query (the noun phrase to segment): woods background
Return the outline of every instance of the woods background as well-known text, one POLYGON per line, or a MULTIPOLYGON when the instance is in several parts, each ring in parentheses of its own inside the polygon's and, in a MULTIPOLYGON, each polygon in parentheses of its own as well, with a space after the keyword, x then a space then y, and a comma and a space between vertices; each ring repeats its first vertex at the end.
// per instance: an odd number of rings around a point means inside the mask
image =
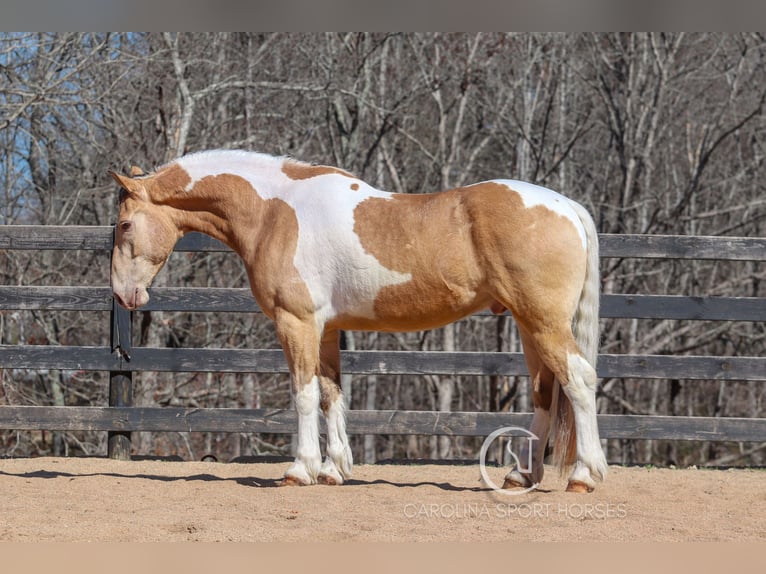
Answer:
MULTIPOLYGON (((0 34, 0 41, 0 224, 112 225, 117 213, 117 192, 106 171, 136 164, 148 170, 187 152, 213 148, 244 148, 342 167, 382 189, 405 193, 424 193, 497 177, 523 179, 556 189, 587 206, 603 233, 766 236, 765 150, 766 38, 763 34, 366 34, 243 34, 0 34)), ((531 410, 528 380, 514 377, 345 376, 352 409, 531 410)), ((597 395, 600 413, 763 417, 765 390, 761 382, 602 379, 597 395)), ((766 333, 763 323, 602 319, 602 352, 620 353, 764 356, 766 333)), ((766 297, 764 265, 750 262, 605 260, 601 267, 604 292, 766 297)), ((286 375, 135 373, 135 404, 211 407, 288 407, 290 399, 286 375)), ((137 312, 135 329, 139 344, 149 346, 278 348, 271 324, 261 315, 137 312)), ((346 333, 345 348, 412 350, 521 350, 511 318, 475 317, 442 329, 408 334, 346 333)), ((0 280, 7 285, 109 285, 109 254, 97 252, 0 252, 0 280)), ((0 370, 0 404, 106 405, 107 373, 0 370)), ((107 313, 0 311, 0 344, 108 345, 107 313)), ((133 433, 137 453, 198 459, 210 453, 222 460, 257 454, 289 454, 291 437, 213 433, 133 433)), ((729 443, 609 440, 606 454, 612 463, 695 464, 764 464, 764 449, 729 443)), ((390 458, 475 458, 480 441, 468 437, 351 437, 356 460, 367 462, 390 458)), ((242 266, 233 254, 174 254, 154 285, 247 287, 242 266)), ((106 433, 0 432, 0 455, 104 454, 106 433)))

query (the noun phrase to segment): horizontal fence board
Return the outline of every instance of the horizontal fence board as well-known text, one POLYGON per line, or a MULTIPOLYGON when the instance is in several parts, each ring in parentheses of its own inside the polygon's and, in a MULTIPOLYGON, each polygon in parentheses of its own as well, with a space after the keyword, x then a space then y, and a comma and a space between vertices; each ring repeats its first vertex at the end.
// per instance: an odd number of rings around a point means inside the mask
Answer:
POLYGON ((600 254, 601 258, 652 258, 675 259, 736 260, 749 261, 766 261, 766 238, 710 236, 656 235, 620 234, 599 234, 600 254))
MULTIPOLYGON (((112 250, 113 232, 113 226, 96 226, 14 225, 6 226, 0 225, 0 249, 25 250, 101 250, 108 251, 112 250)), ((228 247, 209 236, 194 232, 186 235, 176 244, 175 251, 191 251, 218 252, 229 251, 228 247)))
POLYGON ((249 288, 213 288, 165 287, 149 289, 150 300, 142 310, 153 311, 224 312, 261 312, 249 288))
POLYGON ((34 430, 40 428, 60 430, 119 431, 180 432, 255 432, 294 433, 297 428, 297 416, 292 410, 278 409, 202 409, 171 407, 67 407, 4 406, 0 408, 0 428, 16 430, 34 430))
POLYGON ((175 251, 186 252, 200 251, 201 252, 225 252, 230 251, 229 247, 217 240, 209 236, 196 232, 192 232, 181 238, 175 247, 175 251))
MULTIPOLYGON (((766 261, 766 238, 709 236, 615 234, 599 234, 601 257, 618 258, 718 259, 766 261)), ((0 249, 62 249, 111 250, 113 226, 0 226, 0 249)), ((176 251, 201 251, 205 252, 228 251, 228 247, 210 237, 197 233, 190 233, 181 239, 176 246, 176 251)))
MULTIPOLYGON (((204 409, 169 407, 68 407, 2 406, 0 410, 0 428, 15 430, 37 430, 42 428, 52 430, 197 432, 296 433, 297 419, 294 410, 276 409, 204 409)), ((520 427, 509 432, 508 436, 528 436, 524 430, 530 426, 531 413, 438 412, 428 411, 366 411, 350 410, 347 416, 349 434, 369 434, 473 436, 486 436, 503 427, 520 427)), ((766 441, 766 419, 631 415, 598 415, 601 438, 691 440, 753 442, 766 441)), ((320 421, 321 432, 326 433, 324 421, 320 421)))
POLYGON ((69 370, 117 371, 121 370, 120 359, 116 353, 112 353, 110 347, 70 346, 29 345, 20 346, 0 345, 0 368, 10 369, 69 370))
POLYGON ((766 418, 703 417, 635 415, 598 415, 600 435, 604 438, 635 439, 671 439, 675 440, 757 442, 766 441, 766 418))
POLYGON ((734 297, 696 297, 669 295, 642 295, 602 294, 601 299, 600 318, 627 318, 681 320, 740 321, 766 321, 766 300, 762 298, 734 297))
MULTIPOLYGON (((119 356, 107 347, 28 346, 0 346, 0 368, 53 369, 69 370, 217 372, 288 373, 287 366, 281 349, 152 348, 133 347, 130 362, 122 362, 119 356)), ((379 351, 342 351, 342 369, 349 374, 412 375, 432 374, 476 376, 481 375, 528 375, 522 353, 471 352, 379 351)), ((722 357, 643 355, 615 355, 605 354, 599 356, 598 373, 601 378, 665 378, 695 380, 725 380, 766 381, 766 357, 722 357)))
POLYGON ((10 226, 0 226, 0 249, 27 250, 40 250, 44 249, 59 250, 111 250, 113 235, 113 226, 93 226, 17 225, 10 226))
POLYGON ((699 356, 641 355, 623 355, 603 354, 599 356, 597 369, 599 378, 660 378, 698 380, 723 380, 762 381, 766 380, 766 357, 721 357, 699 356))
MULTIPOLYGON (((766 321, 766 302, 760 298, 730 297, 699 297, 651 295, 602 294, 600 316, 604 318, 644 318, 648 319, 766 321)), ((60 310, 99 311, 110 310, 112 305, 111 287, 11 286, 0 286, 0 310, 60 310)), ((261 312, 248 288, 168 287, 150 289, 150 301, 141 311, 210 312, 225 312, 246 313, 261 312)), ((493 316, 489 309, 476 313, 476 316, 493 316)))
POLYGON ((0 286, 0 310, 62 310, 85 311, 107 311, 112 309, 113 295, 110 287, 90 287, 74 286, 70 287, 58 286, 0 286))
POLYGON ((442 352, 409 351, 341 351, 342 370, 347 373, 394 374, 402 374, 423 375, 427 374, 448 375, 499 375, 503 374, 526 375, 527 369, 521 353, 442 352))

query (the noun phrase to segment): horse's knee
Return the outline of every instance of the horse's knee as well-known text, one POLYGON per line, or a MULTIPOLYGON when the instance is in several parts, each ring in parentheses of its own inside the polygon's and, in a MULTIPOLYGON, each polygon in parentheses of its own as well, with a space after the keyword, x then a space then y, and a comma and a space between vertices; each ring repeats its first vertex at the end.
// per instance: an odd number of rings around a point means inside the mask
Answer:
POLYGON ((320 392, 317 377, 313 377, 306 383, 302 384, 293 382, 293 392, 296 409, 300 415, 312 415, 318 408, 320 400, 320 392))

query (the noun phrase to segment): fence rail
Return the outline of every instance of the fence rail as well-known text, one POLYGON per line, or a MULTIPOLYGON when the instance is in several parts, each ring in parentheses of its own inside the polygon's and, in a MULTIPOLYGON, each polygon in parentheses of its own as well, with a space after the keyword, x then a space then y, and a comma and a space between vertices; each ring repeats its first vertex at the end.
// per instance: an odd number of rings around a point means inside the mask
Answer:
MULTIPOLYGON (((760 261, 766 260, 766 238, 702 236, 617 234, 599 234, 601 258, 660 258, 680 259, 760 261)), ((109 226, 34 226, 15 225, 0 227, 0 249, 31 250, 111 250, 113 229, 109 226)), ((175 251, 229 251, 228 247, 209 237, 198 233, 190 233, 181 239, 176 246, 175 251)))
MULTIPOLYGON (((58 407, 0 406, 0 428, 23 430, 94 430, 110 432, 110 457, 125 458, 130 451, 129 432, 135 431, 296 432, 296 416, 289 410, 146 408, 130 407, 130 372, 145 371, 286 373, 287 366, 280 349, 184 349, 130 347, 128 313, 115 306, 109 286, 0 286, 0 311, 14 310, 65 311, 111 311, 114 329, 111 345, 89 347, 26 345, 0 347, 0 368, 110 371, 110 407, 58 407), (113 352, 118 342, 124 353, 113 352), (114 318, 122 313, 121 327, 114 318)), ((342 351, 342 368, 352 374, 527 375, 526 366, 520 353, 473 352, 342 351)), ((637 294, 603 294, 600 317, 722 321, 766 321, 766 300, 760 298, 637 294)), ((599 377, 664 379, 765 381, 766 357, 730 357, 603 354, 599 358, 599 377)), ((599 415, 599 425, 604 438, 740 441, 766 441, 766 418, 666 417, 643 415, 599 415)), ((502 426, 528 426, 532 415, 524 413, 435 412, 423 411, 351 411, 347 420, 350 434, 426 434, 483 436, 502 426)), ((601 258, 643 258, 766 261, 766 238, 621 235, 600 235, 601 258)), ((0 226, 0 249, 31 250, 111 250, 112 226, 0 226)), ((246 288, 172 288, 153 288, 146 310, 163 311, 251 313, 260 311, 246 288)), ((176 251, 222 252, 229 248, 212 239, 194 232, 179 241, 176 251)), ((487 310, 478 316, 491 316, 487 310)))
MULTIPOLYGON (((600 316, 604 318, 638 318, 706 320, 766 321, 766 306, 763 299, 743 297, 696 297, 672 295, 646 295, 602 294, 600 316)), ((110 287, 10 286, 0 286, 0 310, 54 310, 109 311, 112 306, 112 296, 110 287)), ((151 300, 142 310, 149 311, 228 312, 261 312, 247 288, 160 287, 150 289, 151 300)), ((493 316, 488 309, 475 314, 479 316, 493 316)))
MULTIPOLYGON (((0 368, 9 368, 116 371, 121 370, 171 372, 288 373, 287 365, 280 349, 160 348, 134 347, 129 351, 130 361, 126 361, 108 347, 27 345, 23 346, 0 346, 0 368)), ((476 376, 482 375, 519 376, 528 374, 522 353, 414 351, 341 351, 342 371, 352 374, 397 375, 420 375, 424 374, 476 376)), ((766 371, 766 358, 651 355, 620 355, 604 354, 599 356, 598 373, 600 378, 624 378, 763 381, 766 371)))
MULTIPOLYGON (((42 427, 56 430, 194 432, 292 433, 298 424, 295 411, 280 409, 260 409, 152 407, 69 407, 8 406, 0 409, 3 413, 0 420, 17 430, 37 430, 42 427)), ((372 411, 350 410, 347 419, 347 429, 350 434, 367 434, 475 436, 485 436, 504 426, 528 427, 532 418, 530 413, 399 411, 388 410, 372 411)), ((602 438, 645 439, 662 439, 672 435, 673 439, 715 441, 763 441, 766 434, 766 419, 652 416, 640 415, 598 415, 599 430, 602 438)), ((324 422, 320 421, 321 433, 325 432, 324 422)), ((516 436, 529 436, 519 430, 516 436)))

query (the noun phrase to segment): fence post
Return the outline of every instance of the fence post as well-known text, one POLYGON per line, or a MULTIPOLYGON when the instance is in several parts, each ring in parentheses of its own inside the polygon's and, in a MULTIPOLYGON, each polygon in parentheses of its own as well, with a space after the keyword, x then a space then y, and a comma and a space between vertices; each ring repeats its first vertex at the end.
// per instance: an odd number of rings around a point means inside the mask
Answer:
MULTIPOLYGON (((112 353, 118 353, 120 366, 120 371, 110 371, 109 390, 109 407, 129 407, 133 405, 132 372, 129 368, 130 355, 132 343, 132 313, 119 305, 113 297, 111 316, 111 345, 112 353)), ((131 433, 127 431, 108 431, 108 457, 117 460, 130 460, 131 444, 131 433)))
MULTIPOLYGON (((121 369, 130 358, 131 330, 132 317, 130 312, 120 306, 113 300, 112 313, 111 346, 113 351, 119 354, 121 369)), ((110 371, 109 390, 109 407, 127 407, 132 406, 132 371, 122 369, 118 371, 110 371)), ((129 460, 131 448, 131 433, 127 431, 108 431, 108 458, 122 460, 129 460)))

